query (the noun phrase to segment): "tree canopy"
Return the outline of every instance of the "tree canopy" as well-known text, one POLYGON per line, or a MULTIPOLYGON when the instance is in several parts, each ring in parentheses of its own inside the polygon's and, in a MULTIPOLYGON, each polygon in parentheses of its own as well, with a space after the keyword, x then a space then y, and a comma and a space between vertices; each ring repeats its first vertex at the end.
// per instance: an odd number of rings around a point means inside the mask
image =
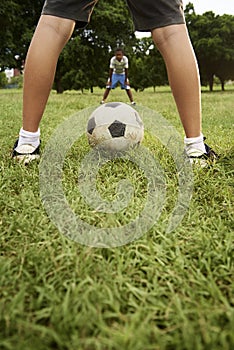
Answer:
POLYGON ((17 67, 20 68, 21 64, 25 59, 28 47, 34 30, 38 21, 44 1, 42 0, 36 0, 32 1, 28 0, 5 0, 1 2, 0 13, 0 66, 2 71, 5 68, 13 68, 17 67))
POLYGON ((213 88, 213 84, 214 76, 217 76, 220 80, 222 85, 222 89, 224 89, 224 83, 229 79, 234 79, 234 48, 233 44, 234 40, 234 16, 228 15, 217 16, 211 11, 207 12, 202 15, 196 15, 193 5, 189 3, 185 11, 186 18, 190 35, 198 61, 200 69, 202 82, 204 84, 209 84, 211 91, 213 88))
MULTIPOLYGON (((54 87, 59 93, 67 89, 91 89, 95 86, 104 87, 108 73, 109 60, 117 46, 121 46, 129 58, 130 64, 129 73, 132 87, 136 90, 143 90, 147 87, 168 84, 165 66, 161 56, 152 44, 152 40, 148 38, 139 39, 135 37, 133 24, 125 0, 100 0, 95 7, 90 24, 83 30, 75 29, 71 39, 64 49, 58 61, 54 87)), ((214 76, 219 78, 223 89, 226 81, 234 78, 234 16, 228 15, 216 16, 212 11, 199 15, 195 14, 193 3, 186 5, 185 14, 188 27, 200 68, 202 84, 209 85, 212 91, 214 76)), ((29 44, 41 12, 44 0, 4 0, 0 9, 0 66, 1 72, 6 68, 17 68, 21 69, 24 63, 29 44)))

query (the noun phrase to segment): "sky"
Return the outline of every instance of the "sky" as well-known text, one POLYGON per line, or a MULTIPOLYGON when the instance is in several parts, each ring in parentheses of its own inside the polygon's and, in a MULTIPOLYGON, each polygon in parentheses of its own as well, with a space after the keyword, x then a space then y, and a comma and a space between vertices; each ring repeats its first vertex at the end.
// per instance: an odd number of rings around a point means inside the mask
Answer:
POLYGON ((217 15, 229 14, 234 15, 234 0, 183 0, 184 6, 185 7, 189 2, 193 3, 196 14, 202 14, 207 11, 212 11, 217 15))
MULTIPOLYGON (((190 2, 194 5, 195 13, 198 14, 202 14, 205 12, 209 11, 213 11, 216 15, 220 15, 227 14, 234 15, 234 0, 183 0, 184 7, 184 9, 189 2, 190 2)), ((147 33, 147 35, 146 35, 142 33, 136 32, 137 37, 147 36, 151 35, 147 33)))

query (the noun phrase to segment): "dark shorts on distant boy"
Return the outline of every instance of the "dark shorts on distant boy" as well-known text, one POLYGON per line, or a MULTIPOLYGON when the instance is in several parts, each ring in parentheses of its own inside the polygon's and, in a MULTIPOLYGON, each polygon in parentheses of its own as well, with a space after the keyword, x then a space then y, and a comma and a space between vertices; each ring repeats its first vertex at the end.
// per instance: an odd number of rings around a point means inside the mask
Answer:
MULTIPOLYGON (((185 23, 183 11, 183 0, 126 0, 130 10, 135 27, 135 30, 140 31, 151 31, 152 29, 175 24, 180 24, 185 23)), ((46 0, 42 12, 43 15, 50 15, 74 20, 77 22, 77 26, 81 28, 86 26, 90 19, 94 7, 98 0, 46 0)))

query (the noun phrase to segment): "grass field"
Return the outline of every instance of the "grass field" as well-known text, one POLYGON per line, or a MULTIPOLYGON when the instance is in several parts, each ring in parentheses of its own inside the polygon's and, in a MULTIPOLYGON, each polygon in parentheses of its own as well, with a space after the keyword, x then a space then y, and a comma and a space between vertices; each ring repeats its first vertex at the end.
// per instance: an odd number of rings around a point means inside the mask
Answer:
MULTIPOLYGON (((233 258, 234 254, 233 195, 233 130, 234 90, 231 86, 227 91, 202 92, 203 114, 203 132, 207 138, 207 142, 221 156, 213 168, 203 169, 195 168, 193 196, 188 210, 181 224, 172 233, 165 233, 167 220, 177 198, 177 176, 170 154, 146 131, 144 143, 156 156, 165 172, 167 184, 166 204, 157 223, 139 239, 125 246, 109 249, 84 246, 65 238, 49 219, 40 199, 38 162, 26 167, 15 163, 9 156, 21 125, 22 92, 18 90, 0 90, 0 143, 1 154, 0 163, 0 221, 1 243, 0 278, 0 349, 9 350, 154 350, 234 350, 234 279, 233 258)), ((119 180, 129 176, 136 188, 134 198, 127 211, 114 215, 96 214, 82 202, 77 186, 77 170, 82 159, 90 148, 84 136, 70 151, 64 162, 63 187, 68 201, 73 210, 96 227, 104 227, 108 224, 119 226, 135 217, 141 209, 146 193, 146 185, 144 175, 134 164, 121 160, 105 165, 98 175, 97 188, 107 200, 115 199, 116 187, 119 180)), ((55 128, 71 115, 91 105, 98 105, 103 92, 95 89, 93 94, 87 93, 67 92, 62 95, 51 94, 41 126, 43 151, 55 128)), ((183 132, 169 88, 160 88, 155 93, 150 90, 134 94, 136 102, 159 112, 176 128, 183 139, 183 132)), ((118 89, 111 93, 109 101, 127 101, 127 96, 118 89)))

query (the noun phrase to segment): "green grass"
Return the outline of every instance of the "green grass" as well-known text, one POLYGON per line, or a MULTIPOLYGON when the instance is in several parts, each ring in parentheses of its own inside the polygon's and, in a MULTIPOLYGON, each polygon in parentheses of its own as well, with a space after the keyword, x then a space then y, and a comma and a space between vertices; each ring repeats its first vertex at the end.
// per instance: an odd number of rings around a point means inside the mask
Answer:
MULTIPOLYGON (((174 206, 177 194, 177 178, 173 162, 169 154, 147 132, 144 143, 159 159, 164 170, 167 183, 167 202, 156 225, 138 240, 123 247, 108 249, 83 246, 64 237, 49 219, 40 200, 38 163, 31 164, 27 167, 15 163, 10 157, 10 152, 21 125, 22 92, 17 90, 1 90, 0 145, 1 152, 0 165, 0 221, 1 243, 0 278, 0 350, 47 350, 51 349, 74 350, 230 350, 234 348, 234 316, 233 231, 233 106, 234 92, 231 86, 226 92, 216 91, 212 94, 207 91, 202 92, 203 116, 203 130, 208 142, 220 155, 219 161, 210 169, 194 169, 194 190, 189 209, 180 225, 170 234, 165 233, 168 217, 174 206)), ((118 160, 100 170, 97 180, 97 188, 107 200, 115 199, 118 180, 129 177, 135 186, 135 197, 127 210, 115 215, 96 214, 81 200, 77 184, 77 170, 82 159, 89 149, 85 136, 79 143, 75 143, 65 159, 63 179, 63 185, 67 200, 75 212, 91 224, 100 227, 110 224, 120 226, 138 215, 146 194, 145 178, 140 170, 128 161, 118 160)), ((56 127, 72 114, 91 105, 98 105, 103 91, 96 89, 93 94, 72 92, 61 95, 51 94, 41 126, 42 136, 42 152, 56 127)), ((183 132, 169 88, 161 88, 155 93, 150 89, 134 95, 137 103, 158 111, 174 126, 183 138, 183 132)), ((110 94, 109 101, 117 100, 127 102, 127 96, 118 89, 110 94)))

